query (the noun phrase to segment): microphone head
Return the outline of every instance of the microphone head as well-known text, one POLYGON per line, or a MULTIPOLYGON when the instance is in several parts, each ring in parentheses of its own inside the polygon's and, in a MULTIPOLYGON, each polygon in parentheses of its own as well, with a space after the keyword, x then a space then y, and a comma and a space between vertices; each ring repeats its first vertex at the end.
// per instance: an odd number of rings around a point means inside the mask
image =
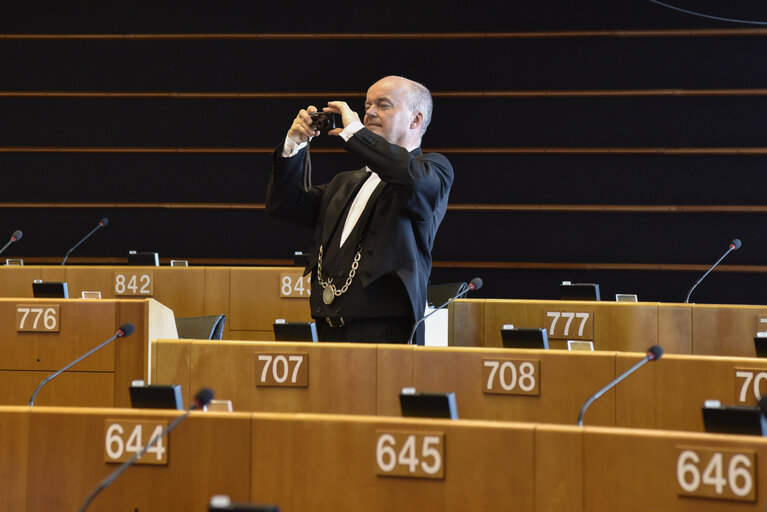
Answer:
POLYGON ((738 250, 741 246, 742 244, 740 239, 736 238, 731 242, 730 247, 733 250, 738 250))
POLYGON ((12 235, 11 240, 15 242, 16 241, 20 240, 22 238, 23 234, 21 230, 16 230, 12 235))
POLYGON ((118 336, 121 337, 128 337, 134 332, 135 328, 133 323, 129 322, 128 322, 124 324, 118 329, 118 336))
POLYGON ((476 277, 470 281, 469 285, 469 289, 474 291, 478 290, 483 286, 483 282, 481 278, 477 277, 476 277))
POLYGON ((647 354, 649 357, 650 355, 650 361, 654 361, 660 359, 663 354, 663 350, 661 346, 658 345, 654 345, 648 349, 647 354))
POLYGON ((209 403, 214 397, 214 393, 212 389, 208 388, 201 388, 197 393, 194 398, 194 409, 201 409, 209 403))
POLYGON ((99 221, 99 225, 102 227, 103 227, 107 226, 109 222, 108 218, 104 217, 99 221))

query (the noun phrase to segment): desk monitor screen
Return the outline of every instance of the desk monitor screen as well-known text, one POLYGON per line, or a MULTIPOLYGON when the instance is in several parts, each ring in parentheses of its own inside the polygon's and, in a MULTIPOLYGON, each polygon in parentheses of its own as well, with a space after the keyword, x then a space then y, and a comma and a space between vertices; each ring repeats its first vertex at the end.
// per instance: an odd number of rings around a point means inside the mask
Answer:
POLYGON ((513 328, 505 327, 501 329, 501 337, 504 348, 519 349, 517 348, 532 349, 549 349, 547 329, 543 328, 513 328))
POLYGON ((129 251, 128 256, 128 263, 132 265, 159 266, 159 254, 156 252, 145 252, 129 251))
POLYGON ((562 300, 573 300, 596 301, 600 301, 600 294, 599 285, 594 283, 572 283, 568 281, 565 281, 560 284, 560 294, 562 300))
POLYGON ((146 385, 136 386, 132 385, 129 389, 132 408, 165 409, 184 410, 180 385, 146 385))
POLYGON ((32 284, 34 298, 68 298, 68 287, 66 282, 52 282, 34 281, 32 284))
POLYGON ((754 347, 755 345, 756 356, 761 358, 763 357, 767 357, 767 337, 758 336, 754 338, 754 347))
POLYGON ((767 434, 767 421, 761 413, 759 407, 754 406, 718 405, 704 405, 702 409, 703 419, 705 431, 711 433, 738 434, 763 436, 767 434))
POLYGON ((273 329, 276 342, 277 341, 300 342, 318 342, 318 337, 315 322, 284 322, 278 321, 273 324, 273 329))
POLYGON ((436 418, 453 419, 458 419, 456 400, 454 392, 442 393, 421 393, 407 388, 399 395, 402 417, 436 418))

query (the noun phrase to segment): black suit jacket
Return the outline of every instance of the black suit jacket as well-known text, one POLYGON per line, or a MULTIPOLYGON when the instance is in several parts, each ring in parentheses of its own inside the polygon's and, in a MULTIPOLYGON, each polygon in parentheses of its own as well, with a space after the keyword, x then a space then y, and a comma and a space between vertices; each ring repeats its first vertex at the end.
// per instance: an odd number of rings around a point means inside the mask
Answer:
MULTIPOLYGON (((363 127, 344 144, 346 150, 360 157, 368 167, 379 175, 384 187, 379 191, 374 208, 367 207, 359 223, 369 223, 357 276, 364 288, 383 275, 391 273, 399 277, 407 289, 414 320, 422 317, 426 303, 426 290, 431 268, 431 251, 437 230, 445 214, 450 189, 454 178, 452 166, 443 155, 435 153, 423 154, 419 148, 409 152, 404 148, 391 144, 382 137, 363 127)), ((368 176, 365 169, 339 173, 329 182, 304 191, 300 179, 305 149, 290 158, 283 158, 280 146, 273 155, 273 167, 266 198, 267 213, 275 217, 314 227, 306 273, 316 268, 320 244, 326 247, 340 218, 361 182, 368 176)))

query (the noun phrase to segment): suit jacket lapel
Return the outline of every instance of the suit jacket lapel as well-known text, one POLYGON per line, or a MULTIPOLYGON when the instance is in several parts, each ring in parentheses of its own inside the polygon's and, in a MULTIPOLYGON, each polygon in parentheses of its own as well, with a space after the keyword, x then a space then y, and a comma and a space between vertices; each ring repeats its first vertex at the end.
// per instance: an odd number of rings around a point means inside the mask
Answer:
POLYGON ((323 220, 322 239, 322 244, 326 247, 333 234, 345 210, 356 195, 356 191, 368 176, 368 172, 363 168, 350 175, 349 179, 344 182, 333 195, 329 203, 323 220))

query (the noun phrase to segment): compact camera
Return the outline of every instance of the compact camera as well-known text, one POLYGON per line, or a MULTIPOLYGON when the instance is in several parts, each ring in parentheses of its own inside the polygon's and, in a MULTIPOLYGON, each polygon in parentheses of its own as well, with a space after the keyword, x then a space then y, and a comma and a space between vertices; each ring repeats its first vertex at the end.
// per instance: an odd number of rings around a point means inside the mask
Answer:
POLYGON ((336 128, 336 115, 330 112, 318 111, 309 115, 312 119, 312 128, 321 132, 322 133, 326 133, 330 130, 336 128))

